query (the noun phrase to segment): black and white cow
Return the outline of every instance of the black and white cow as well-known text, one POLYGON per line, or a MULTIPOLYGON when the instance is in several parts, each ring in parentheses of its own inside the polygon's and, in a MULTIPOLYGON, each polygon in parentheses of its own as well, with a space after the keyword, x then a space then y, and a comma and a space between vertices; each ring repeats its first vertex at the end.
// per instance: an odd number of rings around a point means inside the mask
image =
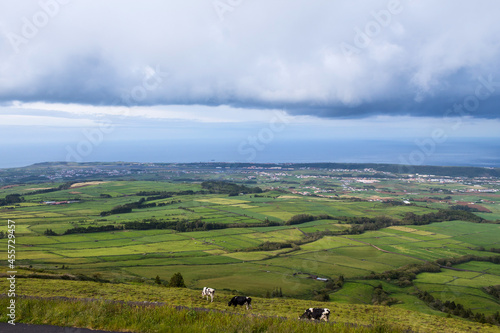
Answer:
POLYGON ((204 287, 202 293, 202 297, 206 296, 208 301, 208 297, 210 296, 211 298, 211 302, 213 302, 214 295, 215 293, 215 289, 207 287, 204 287))
POLYGON ((235 296, 229 301, 228 306, 234 305, 235 308, 238 305, 246 305, 247 311, 249 307, 252 308, 251 303, 251 299, 250 297, 242 296, 235 296))
POLYGON ((326 308, 309 308, 298 318, 300 319, 321 320, 327 321, 329 320, 330 310, 326 308))

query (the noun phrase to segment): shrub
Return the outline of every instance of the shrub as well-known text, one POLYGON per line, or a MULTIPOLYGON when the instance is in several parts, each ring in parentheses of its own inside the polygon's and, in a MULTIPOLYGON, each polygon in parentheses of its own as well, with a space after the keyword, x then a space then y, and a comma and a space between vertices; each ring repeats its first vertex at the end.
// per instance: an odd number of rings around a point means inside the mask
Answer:
POLYGON ((186 288, 183 277, 182 277, 181 273, 175 273, 171 278, 168 286, 171 287, 186 288))

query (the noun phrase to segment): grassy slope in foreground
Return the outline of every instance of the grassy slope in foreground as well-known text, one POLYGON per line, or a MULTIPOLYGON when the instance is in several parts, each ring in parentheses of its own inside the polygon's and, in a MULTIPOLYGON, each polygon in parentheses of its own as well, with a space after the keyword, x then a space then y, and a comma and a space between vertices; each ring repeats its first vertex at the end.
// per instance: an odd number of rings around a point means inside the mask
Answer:
MULTIPOLYGON (((247 311, 243 308, 228 308, 227 302, 233 295, 226 292, 218 292, 212 304, 201 298, 200 290, 168 288, 156 286, 117 284, 106 284, 91 282, 55 280, 18 279, 16 287, 18 294, 49 297, 56 296, 140 302, 164 302, 167 306, 158 308, 142 307, 97 301, 92 303, 17 299, 16 313, 18 322, 55 324, 107 329, 130 329, 142 332, 162 332, 172 325, 172 331, 201 331, 209 322, 216 326, 205 331, 210 332, 231 330, 245 332, 257 331, 288 332, 292 331, 309 332, 323 332, 322 325, 303 324, 295 319, 307 308, 312 307, 328 307, 332 312, 330 319, 332 322, 372 326, 383 330, 427 332, 499 332, 499 328, 453 318, 444 318, 411 311, 381 306, 357 305, 318 302, 294 299, 278 299, 252 298, 253 310, 247 311), (176 313, 169 310, 169 306, 179 306, 193 308, 204 308, 228 312, 224 314, 211 312, 207 314, 187 311, 176 313), (258 316, 276 316, 291 319, 287 321, 264 317, 259 319, 243 316, 243 322, 234 323, 234 317, 227 314, 251 314, 258 316), (180 327, 188 323, 192 323, 192 327, 180 327)), ((0 287, 7 291, 7 280, 1 280, 0 287)), ((3 297, 0 301, 2 308, 6 307, 8 299, 3 297)), ((358 327, 353 331, 362 332, 371 332, 362 327, 358 327)), ((2 321, 8 320, 3 313, 2 321)), ((328 326, 329 332, 334 327, 328 326)))
MULTIPOLYGON (((33 324, 50 324, 58 326, 80 327, 98 329, 147 333, 160 332, 244 332, 346 332, 361 333, 384 332, 400 332, 401 330, 391 328, 382 324, 371 327, 355 327, 338 323, 317 323, 273 317, 266 317, 259 315, 246 315, 208 311, 199 308, 195 310, 189 309, 178 309, 168 306, 138 305, 114 303, 99 300, 94 302, 31 299, 20 301, 19 310, 21 321, 33 324)), ((0 304, 7 305, 7 300, 0 299, 0 304)))

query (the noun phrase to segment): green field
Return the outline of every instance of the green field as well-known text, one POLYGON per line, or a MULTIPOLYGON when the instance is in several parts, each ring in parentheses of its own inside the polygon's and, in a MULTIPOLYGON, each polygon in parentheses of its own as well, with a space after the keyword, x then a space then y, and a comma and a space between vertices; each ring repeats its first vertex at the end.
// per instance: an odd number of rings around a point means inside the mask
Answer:
MULTIPOLYGON (((470 255, 482 257, 498 255, 488 249, 500 247, 500 225, 498 221, 500 199, 490 193, 478 194, 469 191, 478 188, 477 184, 440 184, 384 178, 368 186, 351 176, 343 178, 338 172, 320 179, 299 177, 309 171, 300 170, 283 177, 279 184, 266 173, 255 173, 254 183, 265 190, 261 194, 249 193, 245 194, 209 193, 203 189, 201 181, 162 181, 106 179, 102 181, 76 183, 67 188, 45 193, 32 192, 57 188, 65 182, 10 185, 0 189, 0 198, 19 193, 25 201, 0 207, 0 221, 15 220, 16 266, 24 269, 22 275, 37 273, 75 276, 79 274, 93 276, 119 283, 149 283, 157 277, 166 282, 175 272, 181 272, 188 288, 197 290, 205 286, 228 292, 264 297, 276 288, 281 288, 285 297, 312 301, 321 291, 329 295, 331 304, 371 304, 375 287, 381 284, 389 296, 398 301, 390 306, 402 310, 422 312, 443 317, 446 313, 432 309, 415 295, 417 287, 444 301, 453 301, 485 315, 492 315, 500 310, 500 301, 481 288, 500 284, 500 268, 495 263, 472 261, 454 266, 455 271, 444 267, 437 273, 419 273, 411 286, 401 287, 394 281, 368 279, 370 275, 397 269, 406 265, 470 255), (483 223, 455 220, 419 225, 397 225, 354 233, 349 232, 358 219, 387 217, 401 222, 409 212, 418 215, 431 214, 465 201, 477 203, 492 213, 473 212, 484 219, 483 223), (170 224, 169 228, 144 230, 126 229, 129 222, 151 223, 152 220, 170 224), (139 199, 151 206, 135 208, 130 212, 107 215, 102 213, 119 206, 135 204, 139 199), (109 226, 113 226, 114 231, 64 234, 68 229, 109 226), (316 277, 333 281, 342 275, 346 282, 340 290, 325 289, 326 283, 316 277), (219 225, 219 229, 193 231, 181 229, 190 223, 201 225, 219 225), (314 220, 291 225, 286 222, 300 213, 315 216, 314 220), (395 202, 402 199, 413 201, 409 204, 395 202), (49 202, 70 201, 77 202, 54 204, 49 202), (284 244, 282 248, 272 248, 273 244, 284 244), (49 229, 58 235, 46 234, 49 229), (159 192, 163 198, 154 198, 159 192)), ((26 283, 19 292, 26 295, 36 295, 38 283, 31 290, 26 283)), ((483 180, 478 180, 482 188, 499 189, 498 182, 486 185, 483 180)), ((204 180, 213 178, 211 170, 195 174, 204 180)), ((245 179, 246 172, 229 174, 230 179, 245 179)), ((0 240, 0 247, 7 248, 7 238, 0 240)))
MULTIPOLYGON (((17 287, 27 294, 40 297, 36 299, 18 299, 17 314, 21 321, 36 324, 50 324, 116 330, 132 329, 141 332, 163 332, 179 325, 178 331, 197 331, 219 332, 223 331, 252 332, 258 331, 273 332, 298 331, 303 332, 403 332, 413 331, 436 332, 498 332, 497 328, 487 325, 450 318, 392 307, 357 304, 345 304, 350 302, 320 302, 288 298, 275 299, 252 297, 252 309, 248 311, 244 307, 228 308, 227 303, 234 293, 219 290, 212 304, 201 297, 199 290, 172 288, 140 284, 114 284, 74 281, 34 280, 30 281, 20 280, 17 287), (297 321, 298 316, 310 306, 315 307, 328 307, 331 311, 330 320, 332 324, 297 321), (138 302, 162 302, 160 306, 139 306, 135 303, 130 305, 121 302, 138 302), (46 298, 54 296, 72 298, 72 301, 46 298), (93 302, 83 301, 77 303, 73 300, 94 298, 93 302), (192 311, 200 306, 209 311, 192 311), (184 310, 175 310, 174 306, 188 307, 184 310), (121 303, 113 303, 108 301, 117 301, 121 303)), ((8 299, 0 296, 0 304, 6 306, 8 299)), ((6 281, 1 280, 0 288, 6 288, 6 281)))

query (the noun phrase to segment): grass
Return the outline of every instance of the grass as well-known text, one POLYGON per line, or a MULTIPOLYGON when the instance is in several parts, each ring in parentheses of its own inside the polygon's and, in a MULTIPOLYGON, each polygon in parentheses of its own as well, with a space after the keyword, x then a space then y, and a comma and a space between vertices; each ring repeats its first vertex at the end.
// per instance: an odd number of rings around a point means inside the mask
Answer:
POLYGON ((399 332, 403 329, 386 324, 379 324, 374 327, 352 327, 341 324, 315 323, 262 316, 234 315, 215 312, 196 311, 188 309, 178 310, 174 308, 163 306, 139 306, 101 301, 95 302, 84 302, 44 300, 23 300, 18 303, 18 315, 21 321, 32 324, 50 324, 58 326, 72 326, 96 329, 150 333, 161 332, 243 332, 288 332, 292 331, 309 332, 364 332, 378 332, 382 329, 386 332, 399 332))
MULTIPOLYGON (((50 296, 81 298, 95 298, 95 301, 52 299, 26 299, 18 297, 16 303, 17 322, 83 327, 95 329, 118 330, 128 330, 138 332, 217 332, 225 331, 250 332, 400 332, 414 330, 429 332, 468 332, 472 330, 484 332, 496 332, 493 327, 451 318, 443 318, 407 310, 378 306, 315 302, 291 299, 271 299, 252 297, 252 310, 248 311, 243 308, 227 308, 227 302, 233 294, 218 289, 214 303, 201 299, 200 290, 169 288, 141 285, 109 284, 101 284, 93 282, 38 280, 26 281, 20 278, 17 290, 23 290, 22 294, 45 297, 50 296), (314 323, 295 320, 308 307, 328 307, 332 312, 330 319, 331 323, 314 323), (147 306, 139 305, 142 301, 166 303, 162 306, 147 306), (215 311, 193 311, 192 309, 201 307, 215 311), (188 309, 176 310, 174 306, 187 306, 188 309), (140 303, 109 302, 103 299, 109 300, 140 303)), ((2 307, 7 305, 8 299, 3 297, 0 301, 2 307)), ((5 314, 1 320, 6 321, 5 314)))
POLYGON ((350 304, 371 304, 371 300, 373 291, 373 286, 367 283, 361 282, 349 282, 345 283, 342 289, 337 292, 333 293, 330 297, 336 302, 350 304))
MULTIPOLYGON (((277 287, 281 287, 286 296, 311 299, 314 291, 324 288, 324 283, 307 278, 308 274, 331 278, 343 275, 348 279, 343 289, 330 295, 335 302, 363 304, 371 301, 374 282, 359 279, 373 272, 379 273, 411 263, 460 256, 465 254, 490 255, 490 253, 476 250, 478 246, 500 247, 500 224, 476 224, 460 221, 452 221, 420 226, 392 227, 351 236, 327 236, 297 248, 272 251, 245 251, 264 242, 294 242, 302 240, 306 233, 328 230, 335 231, 344 230, 350 227, 335 220, 319 220, 291 226, 251 227, 252 223, 260 223, 266 219, 282 223, 294 215, 304 213, 316 215, 377 217, 383 215, 400 218, 407 212, 422 214, 448 207, 447 203, 420 203, 416 205, 392 206, 379 202, 354 202, 347 199, 331 199, 308 196, 287 195, 277 192, 266 192, 261 198, 250 195, 232 197, 204 194, 176 196, 155 201, 160 202, 182 201, 174 204, 146 209, 136 209, 131 213, 100 217, 99 213, 118 205, 135 202, 141 197, 133 195, 140 191, 162 191, 201 190, 200 184, 139 181, 112 181, 61 191, 25 196, 27 201, 12 209, 0 208, 0 219, 12 219, 16 221, 16 254, 17 264, 63 273, 92 275, 97 273, 106 278, 118 281, 129 281, 135 279, 151 279, 158 275, 166 281, 176 271, 181 271, 189 288, 199 288, 208 285, 218 289, 237 290, 242 293, 261 296, 277 287), (76 226, 97 226, 153 218, 175 221, 179 219, 193 220, 201 218, 205 222, 232 223, 246 223, 248 227, 182 233, 171 230, 133 230, 49 237, 42 234, 49 228, 59 233, 76 226), (53 206, 39 204, 45 200, 66 200, 75 198, 82 202, 73 204, 53 206), (102 193, 111 194, 112 198, 100 198, 102 193), (61 270, 63 264, 70 268, 61 270)), ((447 297, 464 298, 464 303, 489 313, 498 309, 498 303, 482 293, 481 286, 498 284, 499 268, 495 264, 470 262, 456 267, 476 272, 445 271, 435 274, 420 274, 415 284, 422 288, 447 297)), ((411 294, 411 290, 384 283, 384 289, 390 290, 391 296, 404 302, 392 306, 401 310, 413 310, 442 315, 428 307, 411 294)), ((428 194, 429 188, 421 184, 402 184, 394 179, 377 183, 377 188, 401 192, 410 188, 423 192, 408 197, 420 198, 428 194)), ((38 184, 0 189, 0 198, 9 193, 28 193, 30 188, 56 187, 56 184, 38 184)), ((357 192, 355 197, 389 196, 389 194, 372 191, 357 192)), ((494 212, 482 216, 491 220, 500 213, 495 204, 483 204, 494 212)), ((452 200, 477 201, 475 195, 454 195, 452 200)), ((451 186, 436 185, 436 189, 451 190, 451 186)), ((6 247, 6 239, 0 239, 0 246, 6 247)), ((464 184, 457 187, 461 189, 469 188, 464 184)), ((29 292, 36 294, 36 287, 29 292)), ((345 198, 355 195, 346 193, 345 198)))
MULTIPOLYGON (((39 262, 52 269, 56 266, 70 265, 69 273, 79 273, 92 274, 99 271, 104 276, 114 277, 118 274, 125 276, 142 276, 150 279, 158 275, 165 277, 171 275, 172 270, 181 268, 188 285, 197 286, 201 283, 214 283, 216 288, 240 289, 243 284, 247 290, 260 290, 260 295, 282 283, 285 288, 297 283, 286 277, 298 272, 333 278, 341 274, 350 279, 368 275, 371 271, 378 272, 392 269, 421 259, 434 260, 441 257, 459 256, 468 253, 485 254, 470 249, 471 245, 454 237, 464 237, 466 232, 494 233, 498 225, 480 225, 464 222, 442 222, 444 223, 408 228, 388 228, 355 236, 328 236, 314 242, 301 245, 300 250, 286 253, 290 250, 250 252, 240 251, 246 247, 255 246, 265 241, 292 241, 302 238, 302 233, 293 226, 212 230, 208 232, 175 233, 169 230, 128 231, 60 236, 56 237, 36 236, 19 236, 19 242, 36 246, 22 247, 17 251, 19 260, 41 267, 39 262), (261 273, 255 274, 255 266, 263 271, 279 269, 281 282, 261 273), (367 244, 373 244, 396 254, 382 252, 367 244)), ((304 297, 315 288, 321 288, 321 281, 306 285, 301 280, 299 284, 304 286, 303 290, 290 288, 289 296, 304 297)), ((497 280, 481 280, 493 283, 497 280)))
MULTIPOLYGON (((500 301, 492 296, 484 292, 481 288, 483 287, 500 284, 500 275, 496 274, 486 274, 479 271, 470 272, 466 271, 457 271, 444 269, 439 273, 421 273, 414 282, 417 287, 430 293, 435 297, 445 300, 454 301, 463 305, 476 311, 482 312, 488 315, 500 310, 500 301)), ((475 262, 459 265, 471 269, 478 267, 485 269, 490 267, 497 268, 497 265, 491 263, 475 262)))

